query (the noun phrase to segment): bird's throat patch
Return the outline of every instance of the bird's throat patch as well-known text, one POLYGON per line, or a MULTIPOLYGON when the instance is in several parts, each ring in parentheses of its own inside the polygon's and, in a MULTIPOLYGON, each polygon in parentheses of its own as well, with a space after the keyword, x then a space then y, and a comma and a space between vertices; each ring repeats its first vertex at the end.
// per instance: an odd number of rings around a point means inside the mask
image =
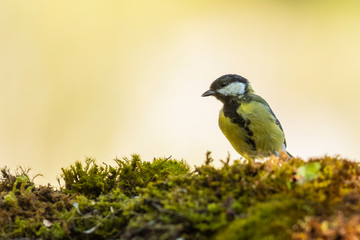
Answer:
POLYGON ((248 119, 243 118, 237 111, 241 104, 240 102, 229 100, 228 102, 224 102, 223 112, 224 112, 225 117, 226 117, 230 118, 231 122, 237 125, 245 130, 247 134, 245 141, 250 146, 253 151, 256 151, 256 146, 255 142, 251 137, 253 136, 253 132, 248 128, 251 123, 252 122, 248 119))

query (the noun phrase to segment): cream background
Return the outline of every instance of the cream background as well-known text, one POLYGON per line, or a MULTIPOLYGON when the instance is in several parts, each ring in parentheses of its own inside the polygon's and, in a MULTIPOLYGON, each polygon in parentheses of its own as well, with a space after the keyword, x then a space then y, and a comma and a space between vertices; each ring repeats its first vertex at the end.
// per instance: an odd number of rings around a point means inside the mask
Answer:
POLYGON ((217 127, 217 117, 221 104, 213 98, 201 98, 213 80, 226 73, 237 73, 249 79, 257 93, 266 99, 282 123, 288 143, 288 149, 292 154, 305 158, 327 154, 339 154, 354 160, 359 160, 360 114, 360 5, 359 1, 292 1, 288 0, 192 1, 139 0, 135 1, 114 0, 110 1, 69 0, 57 1, 9 1, 0 1, 0 166, 7 166, 14 170, 16 166, 31 167, 33 174, 41 173, 45 176, 37 179, 38 184, 55 183, 61 169, 87 156, 96 158, 100 162, 113 163, 111 159, 137 153, 145 160, 161 157, 185 158, 191 165, 203 163, 206 150, 212 150, 214 159, 225 158, 229 150, 233 159, 239 157, 217 127))

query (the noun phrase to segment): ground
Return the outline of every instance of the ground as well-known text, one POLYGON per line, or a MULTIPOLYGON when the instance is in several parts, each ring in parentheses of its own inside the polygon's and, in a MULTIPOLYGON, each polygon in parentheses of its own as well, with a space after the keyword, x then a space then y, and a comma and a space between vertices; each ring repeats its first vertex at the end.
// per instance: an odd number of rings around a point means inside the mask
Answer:
POLYGON ((142 161, 138 155, 134 155, 130 158, 114 159, 115 166, 99 164, 93 159, 87 159, 85 163, 77 162, 73 165, 62 169, 60 180, 64 183, 62 187, 57 189, 52 186, 36 186, 29 171, 20 168, 13 175, 8 168, 1 169, 0 194, 0 238, 5 239, 177 239, 322 239, 360 239, 360 168, 358 163, 337 157, 326 156, 305 161, 299 158, 289 159, 285 154, 277 158, 273 157, 263 162, 250 162, 243 160, 231 161, 230 158, 222 162, 222 168, 213 168, 211 154, 207 153, 204 165, 192 168, 186 162, 172 159, 155 159, 150 162, 142 161))

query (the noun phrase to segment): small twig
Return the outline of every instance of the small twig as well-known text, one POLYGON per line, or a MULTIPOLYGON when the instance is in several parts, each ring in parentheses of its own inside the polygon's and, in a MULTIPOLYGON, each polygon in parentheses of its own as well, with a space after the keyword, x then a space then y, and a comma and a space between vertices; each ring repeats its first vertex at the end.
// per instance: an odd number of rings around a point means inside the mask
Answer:
POLYGON ((205 164, 206 166, 211 165, 209 164, 215 160, 211 157, 211 151, 207 151, 206 154, 205 164))
POLYGON ((170 156, 161 162, 160 165, 164 163, 173 157, 172 156, 171 154, 170 156))
POLYGON ((226 161, 222 160, 220 160, 223 164, 223 165, 227 167, 228 165, 229 167, 230 158, 231 160, 230 153, 229 151, 226 159, 226 161))

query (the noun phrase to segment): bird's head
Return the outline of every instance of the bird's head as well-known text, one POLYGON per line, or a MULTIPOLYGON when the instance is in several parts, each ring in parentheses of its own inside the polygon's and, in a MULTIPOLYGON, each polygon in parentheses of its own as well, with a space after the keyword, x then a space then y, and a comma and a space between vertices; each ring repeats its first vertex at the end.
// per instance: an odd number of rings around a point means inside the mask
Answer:
POLYGON ((205 92, 200 96, 204 97, 209 96, 214 96, 218 99, 223 102, 229 99, 234 98, 240 98, 246 94, 252 92, 253 92, 253 90, 248 80, 245 78, 235 74, 228 74, 220 77, 214 81, 211 85, 209 90, 205 92))

